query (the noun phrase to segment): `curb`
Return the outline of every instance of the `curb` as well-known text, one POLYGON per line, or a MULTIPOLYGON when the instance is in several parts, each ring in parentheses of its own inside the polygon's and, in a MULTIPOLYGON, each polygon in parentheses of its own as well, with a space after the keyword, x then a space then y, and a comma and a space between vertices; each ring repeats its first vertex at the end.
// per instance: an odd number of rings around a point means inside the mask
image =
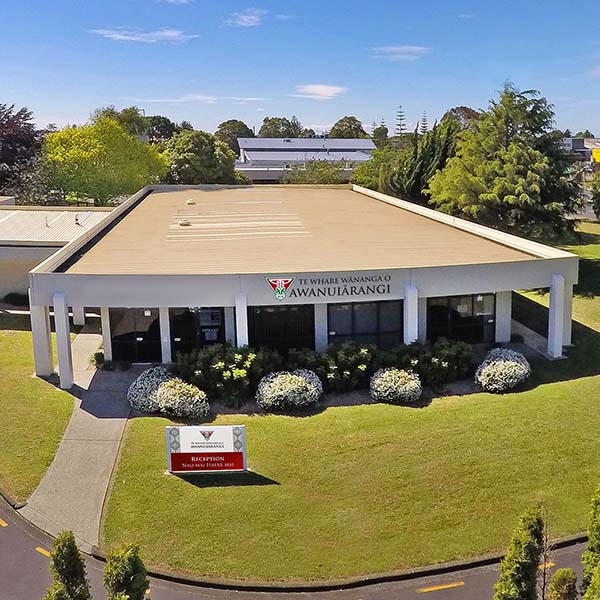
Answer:
POLYGON ((23 508, 27 503, 27 501, 20 502, 16 501, 0 484, 0 496, 15 510, 19 510, 23 508))
MULTIPOLYGON (((255 582, 238 580, 198 578, 182 573, 148 569, 148 576, 163 581, 202 588, 232 591, 292 593, 313 592, 325 592, 355 589, 380 584, 405 581, 468 570, 500 563, 504 557, 504 553, 485 555, 471 560, 455 561, 428 566, 379 574, 351 577, 343 579, 293 583, 277 582, 255 582)), ((557 539, 552 545, 552 549, 559 549, 587 542, 588 538, 586 534, 578 534, 557 539)), ((102 562, 106 562, 106 555, 94 546, 91 556, 102 562)))

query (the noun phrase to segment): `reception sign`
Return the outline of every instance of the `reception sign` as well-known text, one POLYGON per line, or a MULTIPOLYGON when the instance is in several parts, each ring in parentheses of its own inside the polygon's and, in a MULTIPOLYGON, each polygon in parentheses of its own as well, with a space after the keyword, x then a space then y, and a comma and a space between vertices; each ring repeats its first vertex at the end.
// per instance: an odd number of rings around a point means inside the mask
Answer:
POLYGON ((244 424, 232 426, 166 426, 166 438, 168 461, 168 470, 172 473, 195 473, 243 471, 247 470, 245 428, 244 424))

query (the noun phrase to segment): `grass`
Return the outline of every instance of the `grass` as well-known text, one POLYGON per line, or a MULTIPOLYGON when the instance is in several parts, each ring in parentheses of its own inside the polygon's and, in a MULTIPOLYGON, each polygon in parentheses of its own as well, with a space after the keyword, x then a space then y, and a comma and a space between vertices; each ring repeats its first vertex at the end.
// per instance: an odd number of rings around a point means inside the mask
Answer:
POLYGON ((0 391, 0 410, 3 420, 3 430, 0 436, 0 486, 17 501, 23 501, 29 496, 41 480, 53 458, 74 407, 72 396, 39 379, 33 378, 33 362, 31 336, 28 316, 2 313, 0 317, 0 391))
MULTIPOLYGON (((249 465, 256 474, 243 485, 243 477, 213 475, 186 480, 165 474, 164 419, 141 418, 130 421, 102 527, 105 549, 130 540, 139 543, 149 564, 209 577, 264 580, 324 579, 386 571, 474 556, 504 548, 520 512, 539 500, 547 506, 553 536, 580 532, 586 525, 590 497, 600 478, 600 409, 598 403, 600 373, 600 300, 595 299, 594 286, 600 286, 600 278, 591 281, 600 257, 600 225, 584 224, 581 243, 572 248, 582 256, 582 284, 576 289, 574 345, 568 360, 538 363, 528 390, 499 397, 481 393, 460 397, 441 397, 422 409, 376 405, 331 408, 303 419, 283 416, 220 416, 216 424, 244 423, 247 427, 249 465)), ((542 305, 530 302, 529 310, 544 318, 542 305)))

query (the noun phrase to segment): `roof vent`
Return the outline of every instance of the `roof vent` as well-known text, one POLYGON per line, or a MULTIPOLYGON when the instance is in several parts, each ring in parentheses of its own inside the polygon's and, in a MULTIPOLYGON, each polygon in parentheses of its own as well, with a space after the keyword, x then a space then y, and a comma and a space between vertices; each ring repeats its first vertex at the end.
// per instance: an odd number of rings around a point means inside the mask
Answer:
POLYGON ((184 218, 183 218, 179 220, 178 225, 181 226, 191 226, 192 223, 191 223, 190 219, 184 218))
POLYGON ((282 142, 291 143, 291 139, 287 138, 282 140, 284 141, 282 142))
POLYGON ((190 198, 186 200, 186 205, 195 205, 196 203, 194 199, 190 198))

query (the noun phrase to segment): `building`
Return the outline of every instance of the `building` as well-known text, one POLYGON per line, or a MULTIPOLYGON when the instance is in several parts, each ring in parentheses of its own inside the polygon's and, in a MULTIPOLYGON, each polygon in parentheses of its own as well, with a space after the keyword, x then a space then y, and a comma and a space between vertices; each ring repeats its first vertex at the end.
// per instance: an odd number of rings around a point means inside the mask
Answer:
POLYGON ((562 147, 574 156, 583 168, 583 180, 589 180, 592 178, 593 174, 600 170, 600 139, 596 138, 569 137, 562 139, 562 147))
POLYGON ((235 165, 236 170, 243 172, 252 182, 267 183, 275 183, 281 180, 284 174, 294 165, 302 167, 307 161, 323 160, 341 163, 345 165, 343 173, 349 180, 353 167, 371 158, 371 152, 376 148, 371 139, 290 138, 238 138, 240 149, 240 156, 235 165))
POLYGON ((18 206, 0 202, 0 299, 10 293, 26 294, 29 286, 29 271, 41 262, 53 254, 60 248, 87 231, 102 220, 111 209, 80 209, 69 207, 44 207, 18 206))
POLYGON ((50 341, 49 306, 55 313, 60 386, 67 389, 73 384, 68 307, 100 307, 105 359, 170 363, 175 352, 221 341, 242 345, 325 349, 328 343, 353 339, 385 347, 443 336, 474 342, 508 342, 511 338, 511 290, 551 288, 547 352, 552 357, 560 357, 564 346, 571 343, 571 307, 573 287, 578 278, 578 259, 575 255, 449 216, 424 207, 355 186, 151 186, 141 190, 84 233, 30 272, 31 313, 36 374, 48 376, 54 367, 50 341))

